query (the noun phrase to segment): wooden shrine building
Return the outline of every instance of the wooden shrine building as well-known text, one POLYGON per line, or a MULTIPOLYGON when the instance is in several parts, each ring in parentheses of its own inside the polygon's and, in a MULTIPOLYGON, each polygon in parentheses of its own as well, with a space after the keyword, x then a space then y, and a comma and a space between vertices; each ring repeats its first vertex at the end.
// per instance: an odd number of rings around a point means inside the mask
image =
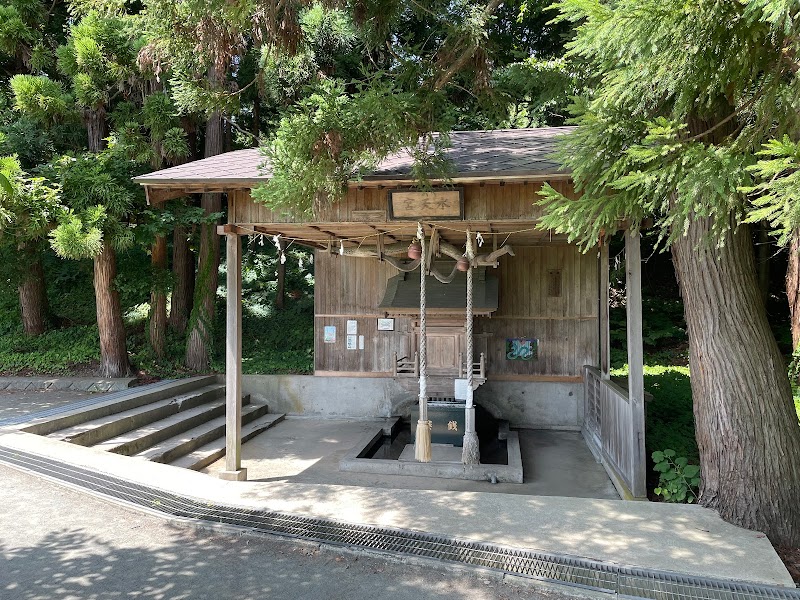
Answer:
POLYGON ((251 198, 251 190, 268 180, 270 173, 258 149, 234 151, 138 177, 152 203, 202 192, 223 192, 228 198, 228 224, 218 228, 227 239, 228 281, 227 379, 229 408, 229 469, 239 470, 237 400, 241 393, 241 236, 263 235, 315 248, 314 376, 281 376, 244 378, 248 393, 261 384, 265 395, 287 412, 377 417, 412 414, 419 390, 420 308, 420 270, 408 256, 421 224, 425 242, 428 397, 453 397, 454 383, 471 371, 475 403, 515 427, 580 430, 623 495, 645 496, 644 427, 639 236, 626 230, 629 377, 627 391, 609 380, 608 245, 584 254, 563 236, 536 228, 542 211, 535 204, 544 181, 568 196, 574 194, 570 177, 552 158, 555 139, 569 128, 453 132, 447 155, 454 169, 448 182, 435 182, 432 192, 415 189, 409 153, 401 152, 382 162, 374 173, 350 184, 345 200, 319 210, 311 220, 269 209, 251 198), (466 276, 456 263, 464 254, 468 231, 473 241, 475 257, 471 260, 473 288, 473 362, 467 365, 467 331, 465 327, 466 276))

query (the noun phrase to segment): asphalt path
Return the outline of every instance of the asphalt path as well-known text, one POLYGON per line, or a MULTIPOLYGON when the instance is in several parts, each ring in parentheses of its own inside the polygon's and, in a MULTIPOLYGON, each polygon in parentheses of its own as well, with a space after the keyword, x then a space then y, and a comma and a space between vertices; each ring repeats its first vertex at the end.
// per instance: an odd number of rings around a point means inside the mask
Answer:
POLYGON ((409 563, 364 553, 350 552, 263 535, 245 535, 186 526, 101 499, 0 464, 0 600, 142 598, 165 599, 277 599, 408 600, 435 599, 450 600, 517 599, 561 600, 566 597, 551 590, 510 583, 498 576, 440 565, 409 563))

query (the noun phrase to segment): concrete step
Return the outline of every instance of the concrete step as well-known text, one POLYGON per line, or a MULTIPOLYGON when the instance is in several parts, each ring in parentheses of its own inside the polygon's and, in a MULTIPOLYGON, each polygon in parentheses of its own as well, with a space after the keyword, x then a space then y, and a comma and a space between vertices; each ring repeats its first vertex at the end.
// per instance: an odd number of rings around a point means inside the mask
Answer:
POLYGON ((142 406, 154 402, 190 392, 217 382, 216 376, 198 376, 160 384, 156 384, 134 388, 114 394, 114 398, 85 407, 61 414, 55 417, 44 418, 22 428, 23 431, 40 435, 47 435, 56 431, 66 429, 82 423, 142 406))
POLYGON ((47 436, 85 446, 92 446, 101 442, 176 414, 202 405, 220 398, 225 393, 225 385, 215 383, 191 391, 187 393, 157 401, 123 411, 110 414, 99 418, 86 421, 72 427, 51 433, 47 436))
MULTIPOLYGON (((225 414, 225 400, 221 399, 193 408, 181 411, 173 415, 150 424, 127 432, 123 434, 106 440, 93 446, 95 448, 129 456, 143 451, 159 443, 225 414)), ((250 403, 250 395, 243 396, 242 403, 244 407, 250 403)))
MULTIPOLYGON (((192 452, 170 462, 171 465, 194 470, 199 470, 224 457, 226 453, 226 442, 224 436, 198 448, 192 452)), ((241 441, 244 443, 283 420, 285 416, 284 414, 266 414, 242 426, 241 433, 241 441)))
MULTIPOLYGON (((200 425, 185 431, 147 449, 132 455, 155 462, 170 463, 202 446, 220 438, 224 441, 225 431, 225 418, 224 414, 200 425)), ((242 421, 243 425, 268 413, 268 405, 249 405, 242 408, 242 421)))

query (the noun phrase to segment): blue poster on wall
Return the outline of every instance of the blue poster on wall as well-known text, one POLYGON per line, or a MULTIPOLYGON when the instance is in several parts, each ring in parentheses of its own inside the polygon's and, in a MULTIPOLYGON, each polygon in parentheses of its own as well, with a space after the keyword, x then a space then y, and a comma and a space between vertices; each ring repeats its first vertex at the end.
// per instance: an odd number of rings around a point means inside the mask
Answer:
POLYGON ((539 339, 514 338, 510 338, 506 340, 506 360, 530 361, 538 359, 538 349, 539 339))

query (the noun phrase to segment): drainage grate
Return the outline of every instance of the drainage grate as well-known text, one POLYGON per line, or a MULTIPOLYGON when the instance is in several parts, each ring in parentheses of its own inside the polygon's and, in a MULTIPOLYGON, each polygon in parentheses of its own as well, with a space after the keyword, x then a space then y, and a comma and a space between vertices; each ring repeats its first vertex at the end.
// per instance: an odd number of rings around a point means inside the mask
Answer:
POLYGON ((41 456, 0 446, 0 461, 123 501, 170 515, 232 525, 262 532, 306 539, 326 543, 437 559, 482 567, 522 576, 635 598, 654 600, 800 600, 800 590, 788 588, 709 579, 620 566, 581 558, 532 551, 406 530, 353 524, 329 519, 322 519, 227 505, 211 504, 203 500, 175 494, 41 456))
POLYGON ((91 397, 71 403, 32 413, 9 418, 0 421, 0 428, 22 424, 36 419, 56 416, 74 410, 91 406, 103 402, 114 400, 122 399, 133 393, 138 393, 144 390, 151 391, 155 391, 175 381, 176 380, 163 380, 156 383, 126 389, 111 393, 98 393, 96 397, 91 397))

